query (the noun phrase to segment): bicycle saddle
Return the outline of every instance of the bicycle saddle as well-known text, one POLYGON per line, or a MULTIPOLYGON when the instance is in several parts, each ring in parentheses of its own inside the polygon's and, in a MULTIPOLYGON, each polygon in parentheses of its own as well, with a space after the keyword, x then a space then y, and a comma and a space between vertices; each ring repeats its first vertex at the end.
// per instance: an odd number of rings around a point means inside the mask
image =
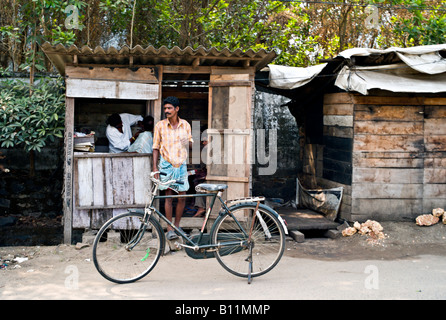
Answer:
POLYGON ((213 192, 222 191, 228 188, 229 187, 225 184, 214 184, 200 183, 202 184, 198 184, 195 189, 196 189, 197 192, 204 191, 213 192))

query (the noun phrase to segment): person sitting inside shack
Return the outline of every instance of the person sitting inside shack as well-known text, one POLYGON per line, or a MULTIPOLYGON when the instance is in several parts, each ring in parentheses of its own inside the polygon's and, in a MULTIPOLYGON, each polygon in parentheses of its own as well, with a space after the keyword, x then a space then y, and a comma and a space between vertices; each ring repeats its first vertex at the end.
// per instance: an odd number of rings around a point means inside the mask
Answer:
POLYGON ((139 131, 133 137, 131 127, 132 125, 139 124, 143 121, 143 117, 139 115, 134 115, 126 113, 119 114, 115 113, 108 117, 106 122, 108 125, 106 129, 106 135, 109 141, 109 153, 118 153, 122 152, 127 151, 131 144, 131 143, 135 141, 139 134, 139 131))
POLYGON ((151 116, 146 116, 142 122, 143 130, 139 133, 138 137, 134 143, 128 148, 127 152, 148 153, 152 153, 153 149, 152 150, 153 144, 153 136, 152 134, 154 126, 154 118, 151 116))

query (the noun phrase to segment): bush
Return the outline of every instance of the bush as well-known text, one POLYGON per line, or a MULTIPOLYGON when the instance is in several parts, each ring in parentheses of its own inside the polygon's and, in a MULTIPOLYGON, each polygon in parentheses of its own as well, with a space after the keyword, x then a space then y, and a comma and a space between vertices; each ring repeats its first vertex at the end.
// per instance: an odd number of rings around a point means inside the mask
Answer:
POLYGON ((19 80, 6 80, 0 83, 0 148, 9 148, 21 146, 28 152, 35 151, 40 152, 41 148, 46 145, 47 140, 54 141, 55 137, 62 138, 64 130, 65 101, 64 88, 62 78, 50 79, 52 78, 42 78, 32 86, 19 80))

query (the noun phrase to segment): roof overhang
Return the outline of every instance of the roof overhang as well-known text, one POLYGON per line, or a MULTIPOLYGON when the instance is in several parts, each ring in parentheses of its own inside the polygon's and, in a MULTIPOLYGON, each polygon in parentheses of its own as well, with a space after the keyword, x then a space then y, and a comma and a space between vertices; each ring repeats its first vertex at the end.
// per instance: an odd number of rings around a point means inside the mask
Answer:
POLYGON ((41 46, 43 51, 61 75, 64 76, 66 66, 70 65, 85 66, 97 65, 114 67, 123 66, 135 67, 142 66, 170 65, 183 66, 190 66, 194 67, 203 66, 237 67, 246 68, 253 68, 257 71, 261 69, 276 58, 276 52, 270 51, 263 50, 255 51, 251 49, 244 51, 239 49, 232 51, 226 48, 222 50, 214 48, 207 49, 203 47, 199 47, 196 49, 189 47, 182 49, 174 46, 171 50, 164 46, 157 48, 150 46, 143 48, 138 45, 132 48, 125 46, 119 49, 112 47, 105 49, 101 47, 97 47, 93 49, 87 46, 79 48, 74 45, 67 47, 60 44, 54 46, 47 42, 41 46))
POLYGON ((337 57, 317 66, 302 68, 269 65, 269 87, 282 90, 294 90, 308 86, 318 87, 325 86, 335 78, 334 86, 349 92, 358 92, 364 95, 368 94, 369 90, 376 89, 405 93, 435 93, 446 92, 446 43, 438 45, 421 46, 406 48, 389 48, 384 50, 361 48, 348 49, 340 53, 337 57))

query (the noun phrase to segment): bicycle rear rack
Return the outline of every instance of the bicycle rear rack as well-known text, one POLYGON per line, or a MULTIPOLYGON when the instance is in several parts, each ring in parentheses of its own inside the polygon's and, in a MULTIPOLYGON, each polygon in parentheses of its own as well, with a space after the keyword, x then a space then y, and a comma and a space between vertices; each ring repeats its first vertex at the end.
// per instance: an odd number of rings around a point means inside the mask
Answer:
POLYGON ((258 202, 266 200, 264 199, 266 198, 262 196, 258 196, 256 197, 251 197, 239 198, 225 201, 225 205, 230 206, 241 203, 250 202, 258 202))

